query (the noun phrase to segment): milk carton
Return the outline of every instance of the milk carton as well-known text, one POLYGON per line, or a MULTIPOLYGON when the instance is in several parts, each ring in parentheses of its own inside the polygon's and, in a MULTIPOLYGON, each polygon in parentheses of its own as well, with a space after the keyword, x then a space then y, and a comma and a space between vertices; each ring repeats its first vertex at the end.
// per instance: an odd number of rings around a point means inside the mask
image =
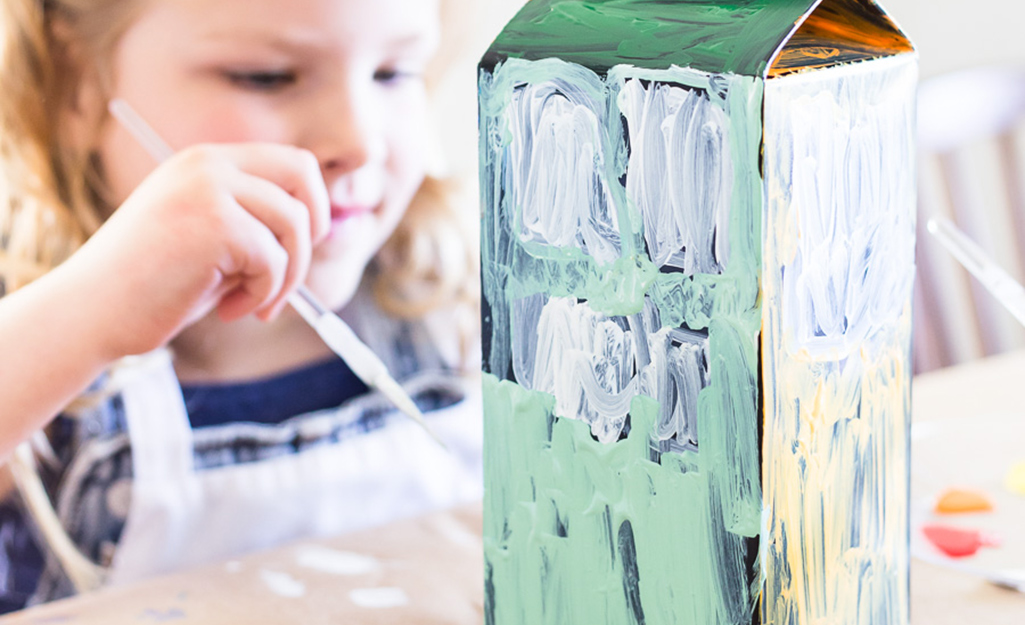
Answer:
POLYGON ((908 620, 908 512, 911 302, 915 233, 914 102, 918 63, 911 44, 876 4, 867 0, 679 0, 533 0, 513 19, 482 60, 479 71, 486 469, 485 528, 486 623, 490 625, 708 624, 907 624, 908 620))

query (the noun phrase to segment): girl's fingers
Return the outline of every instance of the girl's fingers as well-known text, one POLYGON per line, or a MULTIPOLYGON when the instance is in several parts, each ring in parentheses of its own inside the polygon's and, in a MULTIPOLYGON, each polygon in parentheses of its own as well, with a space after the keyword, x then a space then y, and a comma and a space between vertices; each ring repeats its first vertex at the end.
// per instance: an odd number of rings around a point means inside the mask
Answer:
POLYGON ((273 183, 304 204, 309 209, 310 237, 315 242, 321 240, 330 231, 330 200, 317 158, 308 150, 276 144, 258 143, 217 146, 240 170, 273 183))
POLYGON ((238 280, 238 286, 221 299, 217 307, 219 315, 226 321, 234 320, 252 312, 266 319, 275 301, 282 295, 282 289, 289 267, 289 254, 280 244, 276 235, 262 222, 246 211, 240 209, 229 225, 233 234, 233 240, 229 248, 229 257, 222 269, 226 280, 238 280))
MULTIPOLYGON (((309 151, 277 144, 246 143, 195 146, 181 151, 160 168, 167 173, 153 179, 142 195, 156 193, 156 204, 168 209, 164 217, 202 229, 213 253, 203 261, 196 256, 194 264, 217 270, 225 284, 234 286, 228 290, 204 291, 197 284, 206 280, 198 266, 193 295, 215 304, 221 319, 232 320, 253 312, 264 321, 276 314, 286 303, 286 298, 301 282, 309 268, 313 245, 330 231, 330 207, 327 190, 316 157, 309 151), (162 194, 175 189, 172 195, 189 190, 180 200, 188 204, 190 209, 187 218, 175 204, 158 201, 162 194)), ((204 309, 197 301, 183 306, 204 309)))
POLYGON ((269 302, 257 311, 264 317, 274 315, 285 302, 285 298, 304 280, 309 267, 312 250, 310 215, 306 205, 274 183, 242 171, 230 181, 230 191, 239 205, 272 232, 277 242, 287 255, 287 265, 280 289, 269 302))

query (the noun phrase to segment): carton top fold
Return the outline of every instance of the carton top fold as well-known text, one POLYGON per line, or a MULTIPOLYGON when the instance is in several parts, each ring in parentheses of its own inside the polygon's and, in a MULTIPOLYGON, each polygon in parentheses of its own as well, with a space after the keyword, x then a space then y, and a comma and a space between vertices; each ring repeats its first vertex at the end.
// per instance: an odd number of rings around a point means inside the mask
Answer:
POLYGON ((877 4, 868 0, 532 0, 513 18, 482 60, 482 67, 491 67, 507 58, 534 60, 555 57, 603 72, 618 64, 630 64, 642 68, 663 69, 674 65, 711 73, 730 73, 771 78, 796 71, 913 51, 910 42, 877 4))

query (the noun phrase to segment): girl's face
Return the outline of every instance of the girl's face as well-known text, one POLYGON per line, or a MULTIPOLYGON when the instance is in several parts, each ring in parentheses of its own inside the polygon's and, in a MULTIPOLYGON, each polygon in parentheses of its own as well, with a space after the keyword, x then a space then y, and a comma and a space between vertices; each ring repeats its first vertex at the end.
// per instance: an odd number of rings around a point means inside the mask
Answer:
MULTIPOLYGON (((368 263, 394 229, 425 175, 426 101, 422 73, 438 42, 438 0, 146 0, 146 8, 124 35, 114 52, 112 96, 125 99, 175 150, 197 143, 262 141, 289 144, 310 150, 318 157, 331 201, 332 226, 330 236, 316 247, 307 283, 334 309, 347 303, 368 263)), ((155 166, 152 159, 121 126, 109 119, 101 130, 99 154, 113 198, 119 205, 155 166)))

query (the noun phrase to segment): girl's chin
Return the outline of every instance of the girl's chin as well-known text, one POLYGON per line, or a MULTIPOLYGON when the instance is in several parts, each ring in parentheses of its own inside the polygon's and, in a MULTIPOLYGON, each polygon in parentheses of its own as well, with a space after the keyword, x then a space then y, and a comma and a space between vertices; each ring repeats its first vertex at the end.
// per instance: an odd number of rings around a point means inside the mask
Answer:
POLYGON ((364 272, 372 255, 349 248, 347 252, 333 255, 315 254, 314 258, 306 278, 306 285, 325 306, 333 310, 340 310, 351 300, 359 286, 364 272))
POLYGON ((333 280, 328 276, 322 276, 310 275, 306 284, 309 289, 325 307, 336 312, 341 310, 352 300, 358 287, 359 281, 340 277, 333 280))
POLYGON ((344 261, 355 256, 373 255, 379 245, 375 243, 381 239, 378 221, 370 214, 347 217, 341 220, 332 220, 329 234, 315 245, 312 252, 313 263, 324 262, 328 263, 344 261), (370 251, 371 246, 376 249, 370 251))

